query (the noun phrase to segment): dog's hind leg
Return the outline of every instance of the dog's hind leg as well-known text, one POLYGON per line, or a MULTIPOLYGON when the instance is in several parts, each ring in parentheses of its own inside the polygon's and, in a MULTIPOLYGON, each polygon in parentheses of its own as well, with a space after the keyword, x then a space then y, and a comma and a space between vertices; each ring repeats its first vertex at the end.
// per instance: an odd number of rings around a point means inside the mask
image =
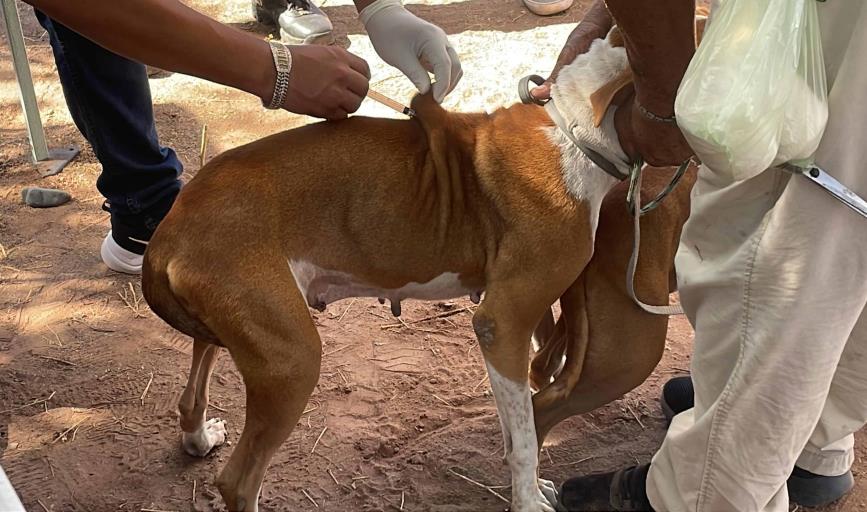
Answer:
POLYGON ((548 308, 534 331, 532 338, 533 350, 537 353, 543 350, 554 334, 555 330, 555 322, 552 308, 548 308))
POLYGON ((255 282, 256 288, 244 291, 232 290, 230 304, 241 304, 228 315, 223 316, 214 330, 229 351, 244 380, 246 391, 246 419, 243 432, 230 459, 217 480, 217 485, 230 512, 254 512, 266 470, 272 457, 296 425, 318 380, 321 357, 321 343, 306 304, 286 267, 286 280, 275 278, 266 283, 255 282))
POLYGON ((182 431, 182 444, 184 449, 188 454, 196 456, 205 456, 215 447, 224 443, 226 438, 226 430, 225 421, 218 419, 206 420, 209 397, 209 388, 210 378, 220 353, 220 347, 205 342, 194 338, 193 355, 191 369, 187 385, 180 399, 178 406, 182 431))

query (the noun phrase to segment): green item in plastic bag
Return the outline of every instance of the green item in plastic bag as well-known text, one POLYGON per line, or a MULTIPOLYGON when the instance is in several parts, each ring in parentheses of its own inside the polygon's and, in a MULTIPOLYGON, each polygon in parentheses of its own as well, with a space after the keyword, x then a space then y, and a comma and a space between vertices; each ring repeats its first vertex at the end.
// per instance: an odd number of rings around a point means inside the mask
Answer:
POLYGON ((677 95, 675 109, 678 123, 685 137, 702 162, 715 172, 736 180, 748 179, 770 167, 791 161, 809 159, 818 146, 826 125, 828 113, 825 73, 815 0, 727 0, 713 11, 702 42, 688 68, 677 95))

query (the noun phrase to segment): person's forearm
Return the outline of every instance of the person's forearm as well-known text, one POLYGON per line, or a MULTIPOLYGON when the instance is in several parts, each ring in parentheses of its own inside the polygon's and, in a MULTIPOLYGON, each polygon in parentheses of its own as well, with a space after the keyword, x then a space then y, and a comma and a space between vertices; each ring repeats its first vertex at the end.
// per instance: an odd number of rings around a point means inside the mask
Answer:
POLYGON ((607 6, 617 25, 623 33, 631 67, 633 72, 637 100, 644 108, 657 115, 667 117, 673 115, 676 92, 695 49, 694 30, 695 0, 661 0, 653 2, 629 0, 607 0, 607 6))
POLYGON ((273 90, 276 74, 268 44, 257 37, 219 23, 187 7, 176 0, 24 0, 54 19, 113 52, 143 63, 167 70, 196 76, 246 91, 269 101, 273 90))

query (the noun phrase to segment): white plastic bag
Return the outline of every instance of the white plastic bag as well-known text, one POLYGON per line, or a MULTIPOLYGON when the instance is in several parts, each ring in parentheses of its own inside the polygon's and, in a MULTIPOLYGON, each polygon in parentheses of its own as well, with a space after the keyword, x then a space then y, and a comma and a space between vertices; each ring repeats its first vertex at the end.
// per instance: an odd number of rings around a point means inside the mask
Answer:
POLYGON ((810 158, 817 148, 825 128, 828 114, 825 74, 815 0, 727 0, 712 12, 710 23, 680 86, 674 107, 678 124, 697 156, 713 171, 737 180, 747 179, 774 165, 810 158))

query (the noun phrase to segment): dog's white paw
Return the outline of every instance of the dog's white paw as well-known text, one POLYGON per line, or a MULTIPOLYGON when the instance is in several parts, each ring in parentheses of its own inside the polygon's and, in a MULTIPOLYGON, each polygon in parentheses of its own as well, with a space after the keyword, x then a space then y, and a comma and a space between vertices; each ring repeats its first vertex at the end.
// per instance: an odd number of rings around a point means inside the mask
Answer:
POLYGON ((558 506, 557 490, 553 483, 546 480, 538 479, 539 487, 531 498, 526 500, 519 499, 514 501, 511 508, 511 512, 557 512, 558 506))
POLYGON ((539 497, 531 503, 513 503, 510 509, 511 512, 557 512, 555 508, 550 504, 544 496, 540 493, 539 497))
POLYGON ((182 438, 182 444, 185 451, 192 456, 203 457, 209 453, 214 448, 221 445, 225 442, 227 434, 226 423, 223 419, 214 418, 207 421, 196 431, 191 433, 184 432, 182 438))
POLYGON ((559 495, 557 486, 551 481, 539 478, 538 480, 539 488, 544 497, 549 503, 552 506, 556 509, 559 507, 559 495))

